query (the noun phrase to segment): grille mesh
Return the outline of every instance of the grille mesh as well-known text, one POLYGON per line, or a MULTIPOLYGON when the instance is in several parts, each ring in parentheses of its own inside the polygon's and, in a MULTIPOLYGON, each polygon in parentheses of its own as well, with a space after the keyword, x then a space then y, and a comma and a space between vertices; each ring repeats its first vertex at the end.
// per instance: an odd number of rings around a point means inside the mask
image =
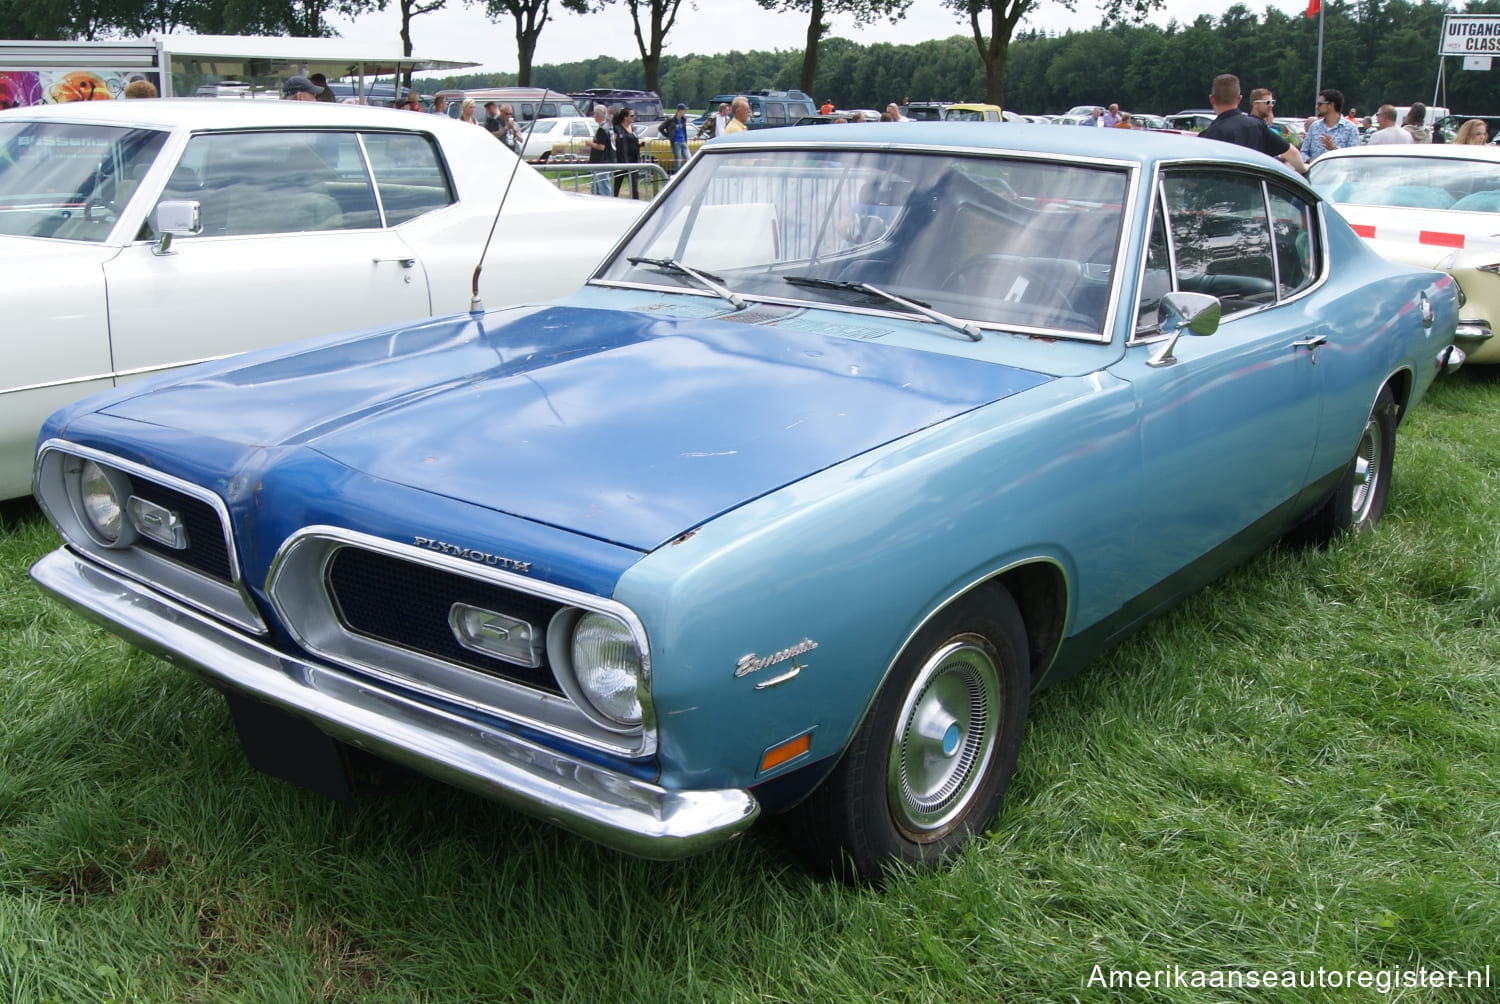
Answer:
POLYGON ((342 625, 353 633, 528 686, 562 695, 544 651, 540 668, 520 666, 465 649, 455 640, 447 619, 453 603, 462 602, 527 621, 539 637, 545 637, 546 626, 562 604, 497 585, 354 547, 340 548, 328 564, 327 587, 342 625))
POLYGON ((187 531, 188 547, 182 551, 141 536, 137 544, 167 559, 184 565, 226 583, 231 583, 231 564, 223 528, 218 513, 208 503, 160 484, 132 478, 132 490, 135 495, 177 513, 187 531))

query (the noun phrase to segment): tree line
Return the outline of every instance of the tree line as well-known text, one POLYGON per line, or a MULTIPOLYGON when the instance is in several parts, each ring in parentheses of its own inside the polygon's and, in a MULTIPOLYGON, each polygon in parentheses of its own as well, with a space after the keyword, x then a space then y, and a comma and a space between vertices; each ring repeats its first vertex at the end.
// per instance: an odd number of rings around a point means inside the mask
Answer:
MULTIPOLYGON (((1259 14, 1237 3, 1218 15, 1159 27, 1106 15, 1097 28, 1054 34, 1018 31, 1005 48, 999 88, 972 33, 905 45, 862 44, 843 38, 818 38, 811 87, 813 98, 847 108, 882 108, 892 100, 982 100, 1000 95, 1006 108, 1029 113, 1060 112, 1075 104, 1116 104, 1133 111, 1169 113, 1188 107, 1206 107, 1210 81, 1219 72, 1237 73, 1244 89, 1271 87, 1282 114, 1311 115, 1316 94, 1318 20, 1268 7, 1259 14)), ((1348 104, 1371 112, 1381 103, 1435 102, 1464 113, 1483 114, 1500 108, 1500 72, 1463 71, 1457 59, 1436 56, 1444 5, 1434 0, 1326 0, 1321 87, 1341 89, 1348 104)), ((90 38, 181 29, 206 33, 321 35, 329 11, 349 12, 396 2, 414 17, 446 0, 105 0, 7 0, 0 8, 0 36, 12 38, 90 38)), ((568 91, 605 87, 658 90, 668 105, 681 101, 698 109, 719 93, 800 87, 809 68, 805 49, 676 55, 664 50, 657 61, 603 58, 525 68, 530 84, 568 91)), ((517 74, 475 74, 418 79, 424 91, 446 86, 492 86, 516 83, 517 74)), ((486 0, 486 15, 497 21, 517 15, 514 8, 546 8, 546 0, 486 0)), ((1048 0, 951 0, 951 5, 985 12, 1048 0)), ((630 0, 629 8, 675 15, 677 0, 630 0)), ((588 0, 560 0, 600 18, 623 16, 588 0)), ((1468 6, 1469 13, 1500 13, 1500 0, 1481 0, 1468 6)), ((864 6, 897 17, 905 5, 864 1, 864 6)), ((791 0, 785 8, 808 10, 808 0, 791 0)), ((761 0, 769 8, 783 0, 761 0)))

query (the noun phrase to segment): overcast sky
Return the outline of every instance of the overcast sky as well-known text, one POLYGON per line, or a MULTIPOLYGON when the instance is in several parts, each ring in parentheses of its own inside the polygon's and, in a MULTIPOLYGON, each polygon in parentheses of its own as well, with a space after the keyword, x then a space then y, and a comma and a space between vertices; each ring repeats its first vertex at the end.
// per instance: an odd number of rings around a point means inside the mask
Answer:
MULTIPOLYGON (((805 42, 806 14, 769 13, 752 0, 698 0, 694 9, 687 0, 665 41, 665 55, 710 54, 735 50, 801 50, 805 42)), ((447 0, 451 9, 418 16, 411 21, 414 55, 477 62, 481 72, 515 72, 517 68, 514 22, 508 15, 499 23, 488 21, 478 8, 464 6, 461 0, 447 0)), ((578 15, 564 10, 553 0, 551 14, 539 38, 533 65, 573 62, 604 54, 625 60, 639 58, 628 8, 620 2, 598 14, 578 15)), ((905 44, 969 32, 969 27, 939 0, 913 0, 907 18, 894 25, 884 22, 857 29, 849 18, 832 18, 830 36, 842 36, 866 44, 878 42, 905 44)), ((1089 29, 1099 24, 1102 16, 1091 0, 1079 0, 1077 13, 1071 13, 1056 0, 1041 0, 1038 11, 1022 26, 1056 31, 1089 29)), ((361 15, 356 23, 336 18, 332 22, 342 37, 355 41, 399 45, 400 16, 393 3, 388 11, 361 15)), ((1219 16, 1227 5, 1223 0, 1166 0, 1165 8, 1149 20, 1164 25, 1172 18, 1187 24, 1204 12, 1219 16)), ((1306 13, 1306 0, 1245 3, 1254 12, 1273 6, 1289 13, 1306 13)))

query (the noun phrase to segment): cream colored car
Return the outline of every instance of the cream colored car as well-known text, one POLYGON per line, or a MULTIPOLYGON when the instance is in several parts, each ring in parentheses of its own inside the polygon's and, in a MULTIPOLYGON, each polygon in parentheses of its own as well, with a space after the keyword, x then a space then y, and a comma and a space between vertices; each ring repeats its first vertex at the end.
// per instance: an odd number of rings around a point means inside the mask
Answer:
POLYGON ((1368 146, 1342 149, 1320 155, 1310 167, 1309 180, 1379 255, 1393 262, 1446 269, 1459 283, 1463 298, 1456 341, 1471 363, 1500 364, 1500 342, 1493 337, 1493 328, 1500 324, 1500 149, 1490 146, 1438 144, 1368 146))
POLYGON ((0 260, 6 277, 0 333, 0 500, 29 492, 36 433, 48 413, 87 394, 187 364, 337 331, 467 311, 480 258, 479 299, 486 308, 573 292, 639 215, 642 204, 561 193, 483 129, 435 115, 322 102, 169 100, 52 104, 8 111, 0 119, 0 260))

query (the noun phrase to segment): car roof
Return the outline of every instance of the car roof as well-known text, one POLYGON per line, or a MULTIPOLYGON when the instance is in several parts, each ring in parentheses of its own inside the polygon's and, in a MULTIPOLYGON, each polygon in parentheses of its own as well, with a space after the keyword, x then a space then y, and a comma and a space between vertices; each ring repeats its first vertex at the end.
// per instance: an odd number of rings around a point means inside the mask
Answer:
POLYGON ((967 122, 912 122, 904 123, 852 123, 825 127, 779 128, 729 134, 711 141, 704 149, 783 142, 796 145, 912 147, 950 149, 967 147, 977 151, 1002 151, 1076 157, 1080 159, 1135 161, 1148 167, 1164 161, 1207 160, 1236 163, 1280 172, 1290 179, 1298 177, 1266 154, 1231 144, 1204 140, 1198 136, 1130 130, 1070 130, 1030 123, 1011 123, 1004 129, 996 129, 993 123, 967 122))
POLYGON ((1488 145, 1415 143, 1411 144, 1385 144, 1337 149, 1323 153, 1313 162, 1313 166, 1326 160, 1334 160, 1352 157, 1387 157, 1391 156, 1436 159, 1471 160, 1492 164, 1500 160, 1500 148, 1488 145))
POLYGON ((435 131, 451 128, 473 128, 468 124, 439 115, 339 102, 195 98, 93 101, 38 105, 8 110, 0 121, 68 121, 134 127, 212 129, 327 126, 435 131))

